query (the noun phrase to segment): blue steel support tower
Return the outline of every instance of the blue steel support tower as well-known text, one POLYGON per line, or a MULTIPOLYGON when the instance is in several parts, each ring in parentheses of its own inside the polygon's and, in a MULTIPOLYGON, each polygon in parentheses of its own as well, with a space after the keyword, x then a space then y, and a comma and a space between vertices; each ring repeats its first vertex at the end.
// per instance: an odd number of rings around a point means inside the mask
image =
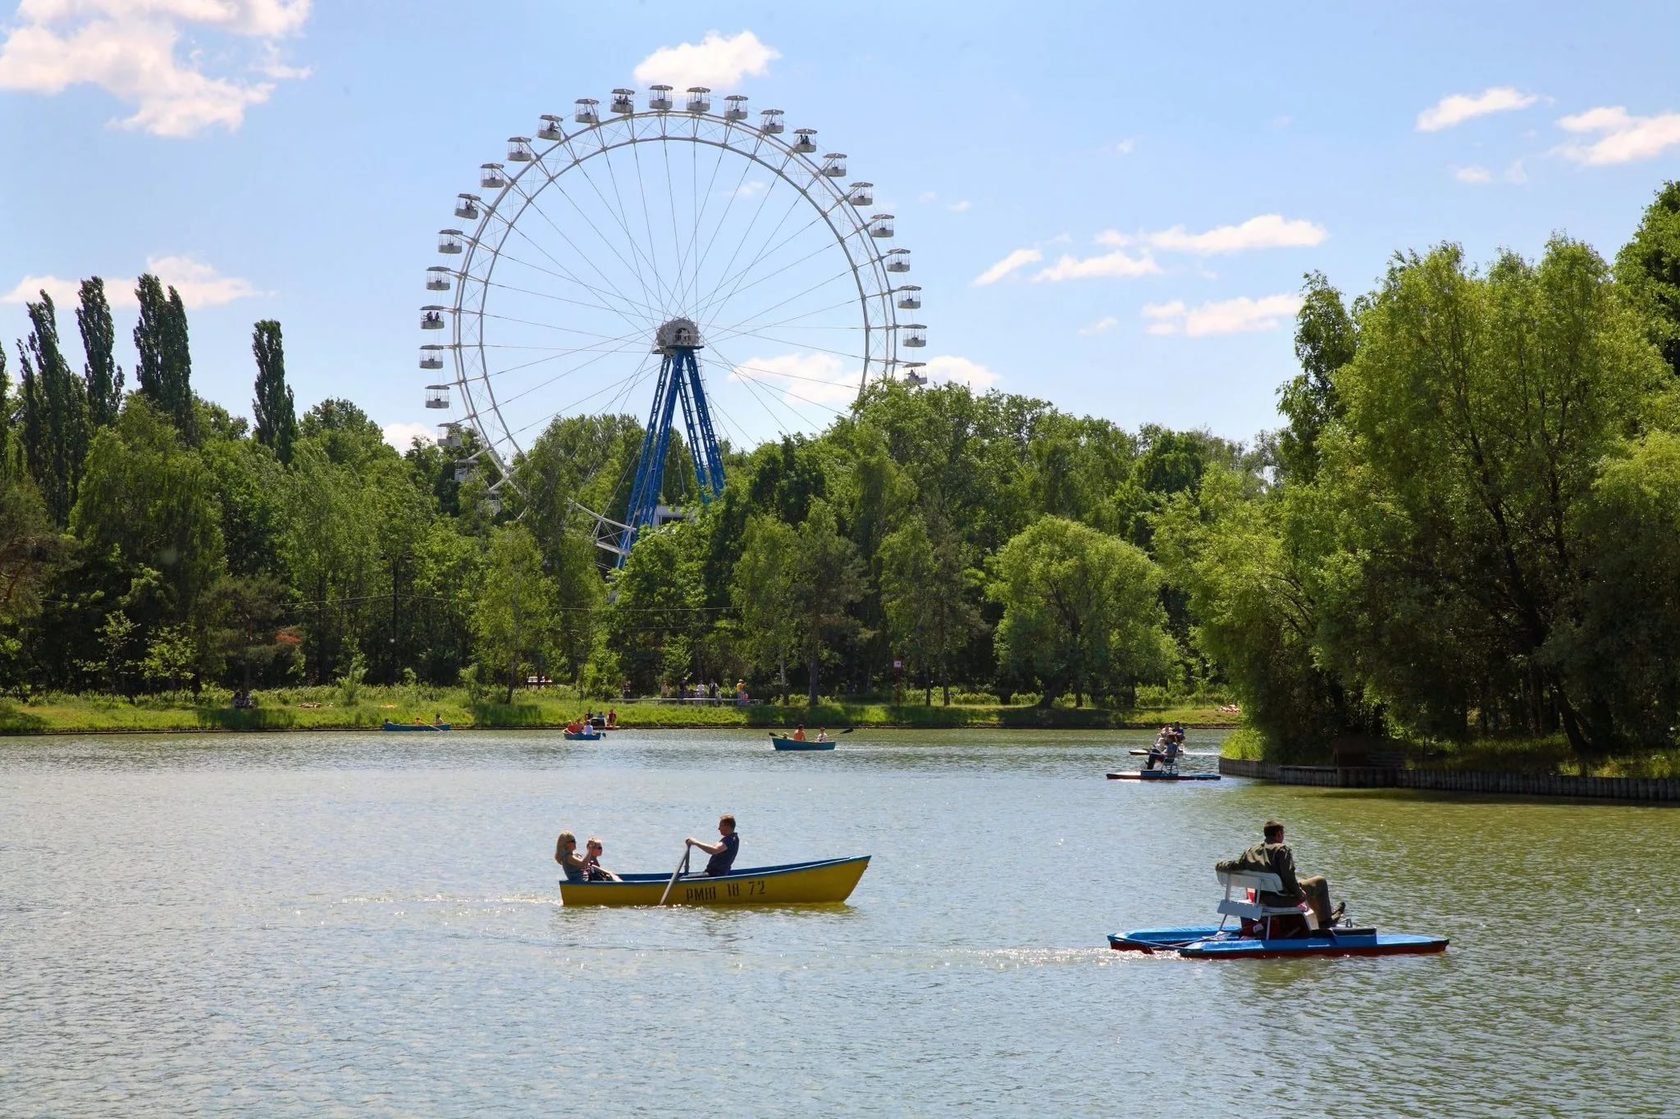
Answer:
POLYGON ((656 335, 656 351, 662 355, 660 372, 640 454, 627 515, 622 549, 617 552, 616 566, 622 567, 640 531, 654 522, 659 503, 675 408, 680 399, 688 442, 703 503, 720 494, 724 483, 723 463, 701 381, 695 353, 702 345, 697 327, 691 320, 678 318, 661 325, 656 335))

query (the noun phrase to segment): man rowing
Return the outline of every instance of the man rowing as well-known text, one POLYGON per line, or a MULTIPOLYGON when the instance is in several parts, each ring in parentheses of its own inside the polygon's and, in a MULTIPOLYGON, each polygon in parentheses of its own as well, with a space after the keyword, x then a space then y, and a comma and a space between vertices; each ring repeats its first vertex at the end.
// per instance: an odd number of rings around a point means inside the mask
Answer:
POLYGON ((684 842, 687 846, 699 849, 711 856, 705 869, 706 876, 717 876, 729 873, 739 849, 739 837, 736 833, 736 821, 732 814, 725 814, 719 819, 718 828, 721 838, 717 844, 707 844, 693 837, 687 837, 684 842))

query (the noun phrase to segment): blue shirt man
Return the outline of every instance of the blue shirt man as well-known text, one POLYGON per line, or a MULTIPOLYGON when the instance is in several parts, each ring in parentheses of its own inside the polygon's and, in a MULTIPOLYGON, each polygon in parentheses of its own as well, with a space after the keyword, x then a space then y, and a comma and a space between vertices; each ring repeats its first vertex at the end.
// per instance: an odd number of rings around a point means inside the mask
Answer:
POLYGON ((738 852, 740 838, 736 833, 736 821, 732 814, 725 814, 719 819, 718 827, 721 838, 717 844, 707 844, 693 837, 686 837, 685 842, 688 846, 697 848, 711 855, 704 872, 709 876, 717 876, 729 873, 738 852))

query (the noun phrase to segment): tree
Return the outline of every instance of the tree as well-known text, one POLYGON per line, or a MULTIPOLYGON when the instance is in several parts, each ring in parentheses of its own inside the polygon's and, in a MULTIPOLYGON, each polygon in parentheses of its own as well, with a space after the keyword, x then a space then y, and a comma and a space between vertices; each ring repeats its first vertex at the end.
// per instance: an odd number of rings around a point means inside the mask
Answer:
POLYGON ((310 619, 306 659, 311 676, 317 684, 334 678, 360 647, 379 597, 376 588, 380 568, 377 535, 369 521, 372 505, 366 498, 364 478, 352 467, 332 462, 322 439, 307 436, 296 444, 289 478, 281 548, 295 597, 310 619))
POLYGON ((346 399, 330 398, 321 402, 307 412, 298 423, 297 438, 314 440, 325 453, 329 461, 339 466, 360 467, 376 457, 396 457, 396 452, 386 444, 380 427, 369 418, 363 410, 346 399))
POLYGON ((114 324, 102 278, 95 276, 80 284, 77 321, 85 352, 84 379, 89 425, 96 429, 114 424, 121 409, 124 375, 114 359, 114 324))
POLYGON ((957 655, 982 627, 979 611, 970 598, 976 577, 964 561, 960 539, 942 524, 934 538, 922 517, 914 516, 882 542, 882 594, 888 626, 895 649, 906 654, 912 668, 925 674, 928 704, 935 679, 942 685, 945 706, 950 704, 951 669, 957 655))
POLYGON ((1305 279, 1295 338, 1295 353, 1303 371, 1280 388, 1280 409, 1291 421, 1278 437, 1278 454, 1284 478, 1311 480, 1319 466, 1318 440, 1326 427, 1341 413, 1334 380, 1335 373, 1355 357, 1358 345, 1357 323, 1344 304, 1342 297, 1321 272, 1310 272, 1305 279))
POLYGON ((533 538, 521 524, 500 526, 493 531, 472 623, 480 654, 489 665, 505 668, 507 684, 506 702, 510 704, 528 658, 544 649, 553 626, 553 585, 542 569, 541 555, 533 538))
POLYGON ((700 642, 708 623, 700 577, 700 558, 706 545, 699 525, 680 522, 641 532, 625 564, 612 578, 613 600, 604 610, 604 628, 627 676, 637 688, 647 690, 666 680, 676 683, 686 682, 693 675, 705 680, 706 667, 698 661, 700 642))
POLYGON ((254 403, 255 437, 258 442, 272 449, 282 464, 290 464, 293 444, 297 433, 293 391, 285 382, 283 343, 280 323, 273 320, 261 320, 254 325, 252 346, 257 366, 254 403))
POLYGON ((1470 715, 1534 732, 1561 728, 1577 752, 1599 755, 1625 742, 1624 721, 1605 689, 1572 670, 1558 635, 1573 626, 1581 589, 1593 578, 1594 546, 1584 534, 1585 516, 1603 465, 1650 425, 1671 414, 1669 371, 1644 337, 1644 326, 1616 295, 1604 262, 1585 245, 1559 238, 1550 242, 1538 266, 1506 253, 1482 277, 1468 269, 1456 245, 1398 259, 1360 317, 1358 353, 1335 378, 1345 413, 1341 433, 1325 441, 1322 480, 1339 537, 1325 583, 1328 607, 1318 655, 1341 669, 1406 728, 1443 737, 1465 735, 1470 715))
POLYGON ((1648 338, 1655 344, 1672 372, 1680 376, 1680 181, 1668 181, 1658 192, 1631 240, 1619 253, 1615 265, 1617 285, 1643 317, 1648 338))
POLYGON ((26 304, 32 327, 23 361, 24 379, 25 451, 28 468, 40 487, 56 524, 65 525, 75 500, 88 447, 87 406, 82 382, 72 375, 60 349, 54 303, 44 290, 39 301, 26 304))
POLYGON ((1037 680, 1042 688, 1041 704, 1047 706, 1062 693, 1072 691, 1079 706, 1087 693, 1101 693, 1127 700, 1138 682, 1163 679, 1174 651, 1157 594, 1161 583, 1160 572, 1139 548, 1064 518, 1044 517, 1009 541, 991 560, 988 593, 1004 610, 994 637, 1002 669, 1037 680))
POLYGON ((742 540, 742 551, 733 573, 732 598, 741 619, 746 647, 753 662, 762 668, 776 670, 783 703, 787 700, 787 664, 798 652, 800 630, 794 599, 797 536, 792 527, 774 517, 761 515, 749 521, 742 540))
POLYGON ((183 304, 174 286, 165 291, 156 275, 144 274, 137 281, 136 296, 139 303, 139 317, 133 336, 139 359, 136 374, 139 389, 176 427, 188 445, 196 445, 198 440, 191 379, 191 361, 186 316, 183 304))
POLYGON ((862 627, 848 610, 864 594, 864 572, 854 544, 840 533, 832 507, 825 501, 813 501, 808 517, 795 531, 795 550, 789 572, 794 582, 788 597, 798 629, 798 646, 808 672, 808 703, 814 706, 819 700, 822 663, 832 656, 833 647, 840 639, 856 635, 862 627))

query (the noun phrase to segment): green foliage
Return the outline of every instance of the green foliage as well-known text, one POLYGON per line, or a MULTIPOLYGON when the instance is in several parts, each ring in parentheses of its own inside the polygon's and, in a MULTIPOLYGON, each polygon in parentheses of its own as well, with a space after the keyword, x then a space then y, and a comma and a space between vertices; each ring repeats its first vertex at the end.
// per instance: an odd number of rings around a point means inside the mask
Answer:
POLYGON ((1173 653, 1159 600, 1160 572, 1140 549, 1063 518, 1044 517, 1007 543, 991 561, 988 594, 1004 608, 995 636, 1000 668, 1043 685, 1042 705, 1069 691, 1079 706, 1089 694, 1118 697, 1122 706, 1129 706, 1136 683, 1163 678, 1173 653))
POLYGON ((1668 181, 1658 192, 1631 240, 1619 253, 1615 265, 1615 276, 1621 292, 1642 317, 1648 337, 1675 375, 1680 375, 1680 181, 1668 181))
POLYGON ((198 437, 194 400, 191 384, 191 361, 186 314, 178 293, 171 286, 166 293, 156 275, 144 274, 138 280, 135 294, 139 304, 139 319, 132 335, 140 359, 135 373, 139 392, 174 424, 182 439, 189 445, 196 445, 198 437))
POLYGON ((25 304, 32 327, 21 361, 23 376, 24 458, 29 472, 39 486, 55 525, 66 526, 78 491, 88 446, 88 420, 84 382, 72 375, 60 349, 54 303, 44 290, 39 301, 25 304))
POLYGON ((982 627, 980 613, 973 599, 980 575, 966 563, 961 540, 948 525, 937 523, 937 544, 921 516, 913 515, 881 543, 881 591, 890 633, 896 649, 904 654, 911 672, 925 675, 929 701, 935 679, 942 685, 945 705, 951 704, 951 676, 956 658, 969 641, 982 627))
POLYGON ((253 326, 252 347, 257 366, 253 412, 255 422, 254 435, 257 442, 271 449, 280 463, 289 463, 297 433, 293 391, 285 382, 283 341, 280 322, 262 319, 253 326))
POLYGON ((545 574, 535 541, 521 524, 498 527, 492 535, 472 623, 475 637, 485 663, 499 667, 507 682, 507 702, 511 704, 513 693, 528 666, 547 649, 555 624, 554 613, 555 591, 550 578, 545 574))
POLYGON ((109 426, 115 422, 121 408, 124 378, 121 368, 116 365, 113 352, 115 329, 103 280, 96 276, 81 282, 76 316, 86 359, 84 366, 84 387, 90 425, 95 428, 109 426))

